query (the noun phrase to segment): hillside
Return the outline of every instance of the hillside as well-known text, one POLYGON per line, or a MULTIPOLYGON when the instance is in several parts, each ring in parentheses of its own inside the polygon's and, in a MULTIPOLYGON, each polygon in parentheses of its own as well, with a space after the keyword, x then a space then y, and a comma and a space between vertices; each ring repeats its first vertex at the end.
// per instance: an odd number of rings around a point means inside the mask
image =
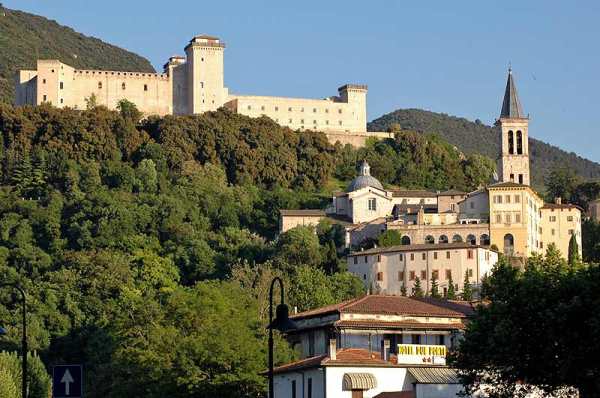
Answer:
POLYGON ((40 16, 15 10, 5 9, 0 3, 0 61, 0 102, 13 103, 14 84, 13 80, 15 71, 21 69, 35 69, 37 59, 57 59, 76 68, 84 68, 108 70, 121 70, 147 72, 155 71, 148 60, 136 54, 106 43, 98 39, 86 36, 56 22, 40 16))
MULTIPOLYGON (((477 120, 473 122, 466 119, 419 109, 400 109, 378 118, 368 124, 368 131, 385 131, 390 124, 397 123, 401 125, 403 129, 415 131, 422 133, 435 132, 439 134, 443 140, 455 144, 464 154, 482 154, 496 159, 499 151, 499 144, 498 136, 492 127, 484 124, 477 120)), ((600 179, 600 164, 565 151, 536 139, 530 138, 530 144, 532 183, 533 187, 542 188, 546 181, 546 177, 555 163, 563 164, 570 163, 582 180, 595 180, 600 179)))

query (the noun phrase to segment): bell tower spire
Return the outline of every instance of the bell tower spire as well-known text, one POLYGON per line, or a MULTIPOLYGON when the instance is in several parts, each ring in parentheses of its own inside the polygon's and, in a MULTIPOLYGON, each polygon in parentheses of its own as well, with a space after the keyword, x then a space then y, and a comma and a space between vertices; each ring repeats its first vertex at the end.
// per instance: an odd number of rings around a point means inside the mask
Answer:
POLYGON ((509 65, 508 76, 500 117, 496 122, 496 126, 499 130, 501 141, 501 150, 498 161, 500 182, 513 182, 521 184, 530 185, 528 133, 529 116, 525 117, 521 105, 511 67, 509 65))

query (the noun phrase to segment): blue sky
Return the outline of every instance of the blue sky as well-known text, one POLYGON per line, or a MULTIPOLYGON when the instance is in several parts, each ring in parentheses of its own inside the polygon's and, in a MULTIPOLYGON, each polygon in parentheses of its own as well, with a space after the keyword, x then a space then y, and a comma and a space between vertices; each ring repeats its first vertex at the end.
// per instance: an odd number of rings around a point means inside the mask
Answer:
POLYGON ((347 83, 368 84, 368 120, 399 108, 420 108, 492 123, 499 116, 509 61, 512 65, 524 112, 531 115, 530 136, 600 162, 600 123, 596 117, 600 108, 600 2, 596 1, 390 1, 193 1, 143 1, 1 0, 6 7, 39 14, 81 32, 146 56, 158 71, 170 55, 183 54, 183 48, 192 36, 203 33, 219 36, 228 45, 225 54, 225 82, 231 93, 323 98, 337 93, 337 87, 347 83))

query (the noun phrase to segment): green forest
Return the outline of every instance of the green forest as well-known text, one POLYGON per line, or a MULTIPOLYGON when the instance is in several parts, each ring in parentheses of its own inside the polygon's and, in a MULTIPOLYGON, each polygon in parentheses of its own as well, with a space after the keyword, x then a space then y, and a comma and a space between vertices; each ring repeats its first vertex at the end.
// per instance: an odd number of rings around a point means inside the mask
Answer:
MULTIPOLYGON (((32 371, 59 363, 84 363, 88 397, 217 395, 221 397, 255 397, 265 393, 266 385, 260 373, 267 365, 265 330, 269 283, 276 274, 285 279, 287 303, 299 312, 363 295, 365 290, 361 280, 345 271, 340 228, 330 222, 321 222, 315 235, 310 227, 297 227, 276 237, 279 209, 325 208, 333 189, 345 187, 365 158, 373 165, 372 170, 386 185, 428 189, 468 188, 487 181, 494 167, 489 158, 474 155, 464 159, 453 147, 433 135, 426 140, 416 132, 398 131, 394 140, 372 142, 362 150, 330 144, 323 133, 291 131, 266 117, 253 119, 224 109, 199 115, 143 118, 134 105, 124 99, 116 112, 96 105, 91 97, 86 111, 78 112, 46 105, 15 108, 0 103, 0 281, 23 285, 28 295, 28 334, 32 371)), ((9 334, 0 341, 0 351, 16 352, 20 349, 19 303, 11 289, 0 289, 0 319, 9 334)), ((0 379, 13 380, 9 391, 18 391, 17 366, 0 366, 0 379)), ((295 354, 278 341, 278 363, 289 361, 295 354)), ((31 381, 43 386, 48 382, 41 376, 31 381)))
MULTIPOLYGON (((477 120, 473 122, 466 119, 419 109, 400 109, 375 119, 368 126, 368 131, 385 131, 393 124, 398 124, 404 129, 424 133, 435 132, 444 140, 455 145, 461 151, 466 154, 480 154, 496 159, 499 153, 500 142, 497 131, 492 127, 484 124, 477 120)), ((600 179, 600 164, 580 157, 573 153, 569 153, 559 148, 530 137, 530 155, 532 186, 538 190, 543 190, 548 181, 549 174, 555 165, 563 166, 568 165, 574 170, 576 175, 583 181, 596 180, 600 179)), ((544 133, 533 131, 533 136, 541 137, 544 133)))
POLYGON ((0 102, 13 104, 14 94, 14 75, 16 71, 22 69, 35 70, 37 59, 57 59, 75 68, 82 69, 119 70, 143 72, 156 72, 148 60, 134 53, 106 43, 96 38, 86 36, 56 22, 37 15, 4 8, 0 2, 0 61, 0 102))

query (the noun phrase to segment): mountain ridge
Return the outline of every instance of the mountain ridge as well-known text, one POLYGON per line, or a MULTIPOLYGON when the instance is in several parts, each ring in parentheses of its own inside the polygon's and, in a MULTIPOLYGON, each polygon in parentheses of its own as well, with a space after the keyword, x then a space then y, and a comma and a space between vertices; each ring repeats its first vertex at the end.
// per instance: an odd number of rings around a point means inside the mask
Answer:
POLYGON ((6 8, 0 3, 0 74, 0 102, 13 104, 14 95, 14 75, 17 70, 26 69, 36 69, 36 59, 58 59, 62 62, 79 69, 114 70, 125 70, 135 72, 156 72, 147 59, 139 55, 108 43, 96 38, 87 36, 57 22, 38 15, 6 8))
MULTIPOLYGON (((438 134, 446 141, 453 144, 466 155, 474 153, 488 156, 497 160, 500 145, 499 136, 494 127, 482 123, 479 119, 471 121, 465 118, 414 108, 408 109, 400 109, 381 116, 368 123, 367 131, 386 131, 390 124, 397 123, 404 129, 424 133, 434 132, 438 134)), ((546 183, 547 176, 555 164, 568 164, 572 166, 578 176, 584 181, 600 179, 600 163, 584 158, 573 152, 568 152, 545 142, 530 137, 530 162, 532 182, 532 186, 539 188, 543 187, 546 183)))

